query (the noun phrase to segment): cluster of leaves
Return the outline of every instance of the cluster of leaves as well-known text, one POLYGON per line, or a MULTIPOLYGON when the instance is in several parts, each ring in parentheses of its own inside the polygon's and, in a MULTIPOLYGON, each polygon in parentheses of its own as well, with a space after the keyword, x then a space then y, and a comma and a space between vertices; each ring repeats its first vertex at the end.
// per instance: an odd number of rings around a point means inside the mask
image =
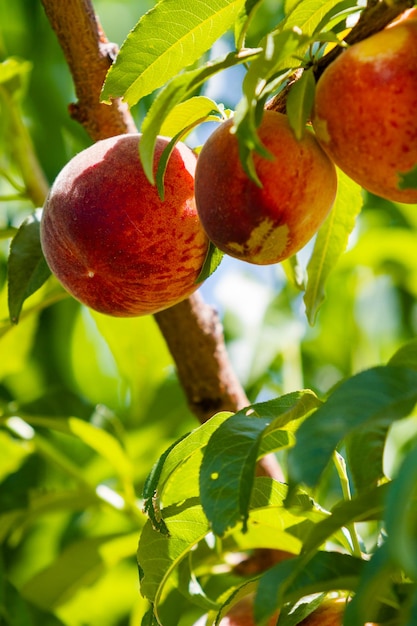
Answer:
POLYGON ((371 368, 343 381, 322 401, 310 390, 286 394, 277 399, 253 405, 233 415, 220 414, 181 440, 163 455, 152 471, 145 486, 145 502, 149 518, 141 534, 138 557, 141 568, 141 590, 153 605, 153 613, 160 624, 174 624, 178 616, 171 617, 177 594, 190 599, 208 613, 208 624, 213 623, 242 595, 256 588, 255 614, 261 625, 280 607, 280 625, 296 624, 316 605, 316 594, 335 592, 355 593, 346 611, 345 624, 355 626, 371 621, 413 625, 416 618, 416 492, 417 452, 415 431, 393 480, 388 477, 384 468, 384 452, 391 425, 410 415, 417 401, 417 342, 413 341, 396 352, 387 365, 371 368), (286 550, 291 555, 257 576, 237 577, 227 555, 257 549, 286 550), (256 462, 267 453, 287 451, 288 486, 272 479, 256 475, 256 462), (342 495, 328 511, 319 504, 320 485, 332 460, 342 483, 342 495), (364 542, 357 530, 358 522, 373 538, 364 542), (342 448, 348 460, 349 478, 342 458, 337 450, 342 448), (354 487, 354 495, 350 494, 349 482, 354 487))

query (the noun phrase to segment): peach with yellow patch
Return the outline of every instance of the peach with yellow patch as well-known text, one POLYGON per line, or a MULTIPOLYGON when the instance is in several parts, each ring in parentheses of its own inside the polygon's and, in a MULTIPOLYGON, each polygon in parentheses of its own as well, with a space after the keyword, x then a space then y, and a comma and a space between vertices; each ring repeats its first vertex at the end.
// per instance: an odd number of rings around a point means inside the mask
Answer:
POLYGON ((240 161, 238 140, 233 131, 233 121, 229 120, 221 124, 206 141, 198 158, 195 181, 195 191, 197 208, 202 224, 213 243, 222 251, 241 260, 260 265, 278 263, 300 250, 316 233, 332 207, 337 189, 337 179, 334 166, 316 140, 311 130, 307 129, 302 139, 297 140, 290 126, 287 116, 273 111, 265 111, 258 132, 260 139, 272 157, 268 159, 255 152, 253 156, 254 164, 261 186, 248 177, 240 161))

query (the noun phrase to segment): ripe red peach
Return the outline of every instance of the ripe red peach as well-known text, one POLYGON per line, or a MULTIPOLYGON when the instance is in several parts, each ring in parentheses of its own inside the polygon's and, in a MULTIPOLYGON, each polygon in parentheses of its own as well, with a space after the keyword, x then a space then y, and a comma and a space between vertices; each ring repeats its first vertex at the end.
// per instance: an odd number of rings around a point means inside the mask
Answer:
POLYGON ((370 192, 389 200, 410 203, 417 203, 417 189, 410 186, 401 189, 401 175, 408 173, 417 166, 417 123, 416 119, 417 101, 417 20, 408 17, 345 50, 326 69, 317 84, 313 117, 313 126, 322 145, 337 165, 350 177, 370 192))
POLYGON ((213 243, 222 251, 241 260, 260 265, 280 262, 300 250, 315 234, 330 210, 335 198, 337 186, 336 172, 333 164, 317 142, 312 132, 308 128, 300 141, 296 139, 286 115, 269 110, 264 112, 258 132, 260 139, 271 155, 271 159, 254 152, 254 165, 262 187, 247 176, 239 159, 238 139, 233 132, 233 123, 231 119, 224 122, 213 132, 204 145, 198 158, 195 179, 195 191, 197 208, 202 224, 213 243))
MULTIPOLYGON (((194 197, 194 178, 196 155, 183 144, 177 144, 169 160, 165 177, 165 196, 162 202, 156 187, 147 180, 139 159, 138 149, 140 134, 126 134, 99 141, 75 156, 60 172, 53 185, 44 207, 41 223, 41 243, 46 260, 51 270, 69 293, 81 302, 97 311, 114 316, 137 316, 154 313, 171 306, 186 298, 197 289, 197 279, 208 251, 208 240, 197 215, 194 197)), ((155 164, 169 140, 161 137, 156 142, 155 164)))

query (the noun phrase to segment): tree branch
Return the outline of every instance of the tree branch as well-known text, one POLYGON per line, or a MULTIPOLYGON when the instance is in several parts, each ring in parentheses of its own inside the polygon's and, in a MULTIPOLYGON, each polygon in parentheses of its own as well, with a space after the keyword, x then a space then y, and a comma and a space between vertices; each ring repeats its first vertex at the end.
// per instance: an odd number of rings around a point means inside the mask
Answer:
MULTIPOLYGON (((180 382, 184 390, 190 407, 201 423, 217 412, 223 410, 236 411, 249 405, 249 401, 231 366, 225 347, 222 329, 216 312, 202 300, 199 294, 194 294, 188 300, 157 314, 155 318, 167 343, 176 365, 180 382)), ((73 78, 78 102, 70 106, 70 114, 83 125, 90 137, 95 141, 126 132, 138 132, 128 109, 120 100, 114 100, 111 106, 99 102, 101 89, 116 49, 114 45, 108 42, 95 14, 90 0, 41 0, 48 18, 58 38, 73 78)), ((260 461, 259 473, 283 479, 275 457, 266 457, 260 461)))

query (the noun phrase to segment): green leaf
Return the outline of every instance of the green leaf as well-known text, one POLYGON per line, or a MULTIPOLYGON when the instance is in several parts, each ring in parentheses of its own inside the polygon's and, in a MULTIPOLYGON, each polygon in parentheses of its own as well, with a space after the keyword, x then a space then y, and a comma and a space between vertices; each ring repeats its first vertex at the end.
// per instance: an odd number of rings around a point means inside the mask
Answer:
POLYGON ((356 522, 375 520, 379 520, 383 518, 386 498, 391 485, 387 483, 381 486, 375 487, 349 501, 341 501, 334 506, 329 516, 315 524, 305 538, 303 544, 303 553, 312 553, 319 548, 340 529, 356 522))
POLYGON ((399 182, 398 186, 400 190, 413 189, 417 189, 417 166, 414 166, 411 170, 405 173, 399 173, 399 182))
POLYGON ((200 68, 186 71, 169 81, 154 100, 143 122, 141 130, 143 134, 139 146, 140 156, 144 170, 150 182, 154 182, 153 162, 154 158, 154 150, 157 137, 160 133, 164 122, 175 106, 191 97, 198 88, 207 80, 222 70, 244 63, 257 54, 256 50, 246 50, 239 53, 232 52, 218 60, 210 62, 200 68))
POLYGON ((289 423, 303 417, 317 406, 318 401, 313 393, 308 391, 288 394, 269 402, 256 404, 230 417, 213 433, 205 450, 200 472, 200 486, 201 502, 215 534, 222 535, 242 520, 245 533, 249 512, 249 506, 255 474, 255 466, 258 458, 269 452, 287 447, 293 443, 290 427, 285 429, 289 423))
POLYGON ((39 231, 40 227, 40 214, 36 212, 24 221, 12 241, 8 263, 8 304, 11 323, 17 324, 24 301, 42 286, 51 273, 44 258, 40 243, 39 231))
POLYGON ((202 282, 211 276, 214 272, 219 266, 225 254, 217 248, 212 242, 210 242, 208 251, 202 268, 198 277, 196 281, 198 283, 202 282))
POLYGON ((44 609, 49 609, 57 607, 65 603, 79 590, 95 581, 104 573, 107 568, 112 568, 121 560, 135 554, 137 543, 137 532, 130 534, 122 534, 104 535, 97 537, 88 537, 73 543, 60 554, 49 566, 32 576, 25 584, 23 588, 24 596, 44 609))
POLYGON ((77 437, 81 441, 92 449, 98 454, 108 461, 111 466, 116 469, 118 475, 121 479, 130 494, 132 487, 133 467, 130 459, 120 442, 110 433, 92 424, 80 419, 74 417, 66 418, 30 416, 25 416, 25 421, 29 424, 51 429, 60 432, 77 437))
POLYGON ((366 491, 370 488, 377 485, 380 480, 384 477, 383 464, 383 459, 386 439, 389 426, 385 423, 376 422, 368 425, 363 425, 360 429, 353 432, 348 436, 345 443, 346 445, 348 464, 354 486, 358 492, 366 491))
POLYGON ((301 556, 278 563, 260 577, 258 590, 255 598, 254 611, 256 620, 267 620, 279 607, 288 602, 295 602, 306 596, 327 591, 354 590, 365 563, 360 559, 344 554, 333 552, 318 552, 308 562, 301 556))
POLYGON ((388 535, 388 546, 391 559, 401 567, 410 578, 417 579, 417 447, 415 446, 406 456, 392 485, 387 499, 386 524, 388 535))
MULTIPOLYGON (((156 503, 155 499, 157 495, 158 501, 163 499, 165 489, 169 483, 175 483, 175 473, 195 454, 200 452, 206 445, 211 435, 231 414, 228 412, 222 412, 213 416, 212 418, 190 433, 182 437, 165 451, 153 467, 145 482, 143 493, 146 508, 156 503)), ((194 476, 196 482, 199 480, 194 476)))
POLYGON ((186 128, 192 128, 198 122, 202 120, 209 121, 218 121, 223 116, 224 112, 223 108, 211 99, 204 96, 195 96, 185 101, 178 104, 171 110, 164 120, 160 130, 161 135, 169 137, 174 137, 186 128))
POLYGON ((250 417, 238 413, 227 420, 212 436, 206 448, 200 474, 200 485, 201 501, 205 512, 211 524, 213 532, 218 535, 223 535, 227 529, 235 526, 239 521, 243 521, 244 531, 247 525, 248 509, 255 473, 255 466, 263 431, 269 425, 270 421, 265 419, 250 417))
POLYGON ((349 237, 355 225, 356 218, 362 208, 363 200, 360 187, 352 181, 342 172, 338 169, 338 190, 335 203, 329 215, 317 234, 313 251, 307 268, 308 276, 307 288, 304 297, 307 318, 310 324, 314 324, 318 310, 324 299, 326 281, 341 255, 345 251, 349 237))
POLYGON ((386 544, 384 544, 375 551, 370 561, 365 563, 363 570, 359 579, 356 592, 352 600, 347 605, 343 624, 346 626, 356 626, 363 623, 378 620, 378 610, 381 604, 385 599, 391 605, 397 602, 394 594, 391 590, 394 576, 400 576, 400 572, 395 567, 386 544))
POLYGON ((20 101, 25 95, 27 88, 30 73, 32 69, 32 63, 28 61, 15 57, 11 57, 0 63, 0 95, 3 90, 10 96, 20 101))
MULTIPOLYGON (((304 0, 297 3, 286 19, 284 20, 283 25, 286 29, 296 27, 300 29, 305 35, 312 35, 323 22, 326 15, 332 15, 332 9, 341 4, 340 0, 304 0)), ((352 7, 356 4, 356 0, 352 0, 352 7)))
POLYGON ((301 140, 306 130, 306 125, 309 120, 314 102, 315 92, 315 80, 312 68, 308 70, 304 70, 300 78, 294 84, 289 92, 286 104, 286 110, 290 125, 297 139, 301 140))
POLYGON ((264 105, 269 94, 274 90, 291 74, 292 68, 298 66, 299 62, 294 56, 306 40, 298 32, 291 30, 285 30, 268 34, 262 42, 262 47, 250 65, 242 84, 243 95, 236 108, 234 123, 239 143, 239 154, 241 162, 248 176, 256 183, 260 184, 253 161, 253 150, 266 158, 271 156, 258 137, 257 129, 261 121, 264 105))
POLYGON ((403 367, 379 366, 362 372, 342 382, 333 392, 325 403, 318 409, 302 424, 297 432, 296 446, 289 451, 288 462, 290 480, 292 484, 304 483, 312 487, 317 485, 338 443, 348 434, 364 425, 379 424, 388 429, 393 421, 407 416, 413 408, 417 400, 417 372, 403 367))
POLYGON ((196 499, 192 499, 180 504, 167 507, 164 511, 164 519, 168 529, 168 534, 163 534, 154 529, 150 522, 146 523, 141 533, 137 555, 139 565, 141 569, 141 592, 149 601, 155 604, 155 612, 161 596, 170 576, 179 563, 200 540, 204 538, 209 531, 208 521, 196 499))
POLYGON ((413 339, 408 342, 399 348, 393 356, 389 359, 388 365, 397 366, 402 366, 406 367, 410 369, 417 369, 417 339, 413 339))
POLYGON ((222 34, 231 28, 244 4, 244 0, 161 0, 156 6, 142 17, 124 42, 113 65, 110 69, 103 88, 102 99, 109 102, 111 98, 122 96, 131 107, 143 97, 163 85, 202 56, 222 34))

